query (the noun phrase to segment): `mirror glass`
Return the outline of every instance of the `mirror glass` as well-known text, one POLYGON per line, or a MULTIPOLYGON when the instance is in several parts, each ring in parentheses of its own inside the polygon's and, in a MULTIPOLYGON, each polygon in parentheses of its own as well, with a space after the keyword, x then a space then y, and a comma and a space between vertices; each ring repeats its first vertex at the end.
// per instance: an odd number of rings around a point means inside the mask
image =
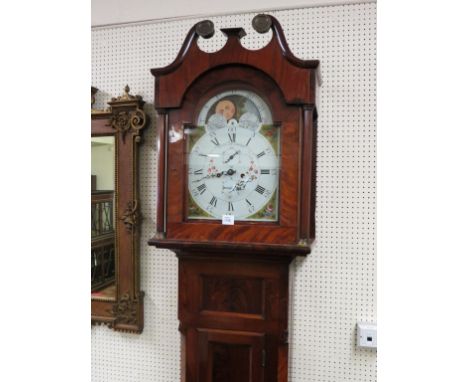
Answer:
POLYGON ((115 214, 115 140, 114 136, 101 136, 97 137, 91 137, 91 292, 93 298, 115 298, 115 214))

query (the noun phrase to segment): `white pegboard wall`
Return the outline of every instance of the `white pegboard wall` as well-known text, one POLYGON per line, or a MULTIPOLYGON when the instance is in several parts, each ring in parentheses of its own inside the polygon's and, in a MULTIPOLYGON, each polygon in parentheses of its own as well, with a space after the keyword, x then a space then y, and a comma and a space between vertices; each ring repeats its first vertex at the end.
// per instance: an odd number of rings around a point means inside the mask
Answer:
MULTIPOLYGON (((306 258, 297 260, 291 265, 290 382, 376 382, 376 351, 355 348, 355 326, 357 321, 376 322, 375 205, 376 46, 376 4, 368 3, 351 5, 297 9, 271 12, 281 23, 291 50, 300 59, 320 59, 323 82, 320 92, 317 177, 317 238, 311 254, 306 258)), ((154 80, 149 69, 170 64, 175 58, 188 30, 201 18, 97 29, 92 31, 92 85, 99 88, 95 107, 103 108, 110 97, 121 94, 126 83, 130 86, 132 94, 140 94, 147 103, 145 109, 151 117, 152 125, 146 129, 140 155, 140 191, 143 219, 141 241, 141 289, 145 291, 145 326, 142 335, 121 334, 102 327, 92 327, 92 382, 177 382, 180 378, 180 340, 177 317, 177 260, 172 252, 147 246, 147 241, 155 233, 156 187, 155 116, 153 105, 154 80)), ((251 24, 254 13, 210 17, 218 31, 211 40, 200 39, 201 49, 212 52, 221 48, 225 40, 218 28, 241 26, 248 32, 242 43, 249 49, 259 49, 269 41, 271 34, 261 35, 253 31, 251 24)))

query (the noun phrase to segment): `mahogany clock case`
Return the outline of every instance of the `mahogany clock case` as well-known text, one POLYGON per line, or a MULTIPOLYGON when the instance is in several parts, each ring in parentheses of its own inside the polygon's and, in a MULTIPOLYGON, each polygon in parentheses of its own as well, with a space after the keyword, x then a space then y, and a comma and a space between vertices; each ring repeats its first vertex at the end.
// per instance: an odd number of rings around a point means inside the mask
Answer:
POLYGON ((155 80, 155 107, 158 113, 157 123, 158 171, 157 186, 156 236, 148 241, 150 245, 173 250, 179 259, 178 315, 183 342, 182 353, 182 382, 288 382, 288 324, 289 264, 295 256, 308 254, 315 235, 315 178, 317 117, 315 90, 318 80, 318 60, 299 60, 290 51, 279 23, 273 16, 257 15, 253 21, 254 29, 261 34, 272 30, 272 40, 263 48, 255 51, 245 50, 240 41, 246 32, 241 28, 220 29, 228 38, 222 50, 212 53, 201 52, 197 44, 198 37, 210 38, 214 33, 214 24, 207 20, 198 23, 190 30, 175 61, 168 67, 152 69, 155 80), (224 226, 220 219, 188 219, 187 148, 187 132, 195 126, 200 110, 209 98, 226 90, 249 90, 260 96, 272 111, 274 125, 280 135, 281 148, 279 178, 279 218, 278 222, 244 221, 224 226))

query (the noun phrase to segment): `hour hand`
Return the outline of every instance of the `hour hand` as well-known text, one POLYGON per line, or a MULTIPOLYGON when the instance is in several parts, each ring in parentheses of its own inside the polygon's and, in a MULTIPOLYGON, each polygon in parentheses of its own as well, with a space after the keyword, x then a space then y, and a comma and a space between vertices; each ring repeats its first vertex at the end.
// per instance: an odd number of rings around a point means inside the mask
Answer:
POLYGON ((216 174, 217 177, 221 177, 222 175, 226 175, 231 176, 236 173, 236 170, 230 169, 226 170, 228 171, 221 171, 221 172, 216 174))
POLYGON ((194 183, 199 182, 205 179, 211 178, 216 176, 220 176, 219 174, 221 173, 211 173, 213 174, 209 174, 201 178, 194 180, 193 181, 194 183))
POLYGON ((236 170, 230 169, 226 170, 228 171, 215 172, 217 173, 214 172, 203 177, 193 181, 194 183, 199 182, 205 179, 217 177, 221 177, 222 175, 226 175, 230 176, 236 173, 236 170))

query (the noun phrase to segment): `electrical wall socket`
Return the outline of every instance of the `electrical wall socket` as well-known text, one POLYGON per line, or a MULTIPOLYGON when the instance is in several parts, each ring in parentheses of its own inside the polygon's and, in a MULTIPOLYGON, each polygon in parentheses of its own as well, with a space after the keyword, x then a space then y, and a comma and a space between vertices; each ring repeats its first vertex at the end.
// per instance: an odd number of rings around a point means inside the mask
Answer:
POLYGON ((368 348, 377 349, 377 324, 361 323, 357 323, 357 346, 361 348, 368 348))

